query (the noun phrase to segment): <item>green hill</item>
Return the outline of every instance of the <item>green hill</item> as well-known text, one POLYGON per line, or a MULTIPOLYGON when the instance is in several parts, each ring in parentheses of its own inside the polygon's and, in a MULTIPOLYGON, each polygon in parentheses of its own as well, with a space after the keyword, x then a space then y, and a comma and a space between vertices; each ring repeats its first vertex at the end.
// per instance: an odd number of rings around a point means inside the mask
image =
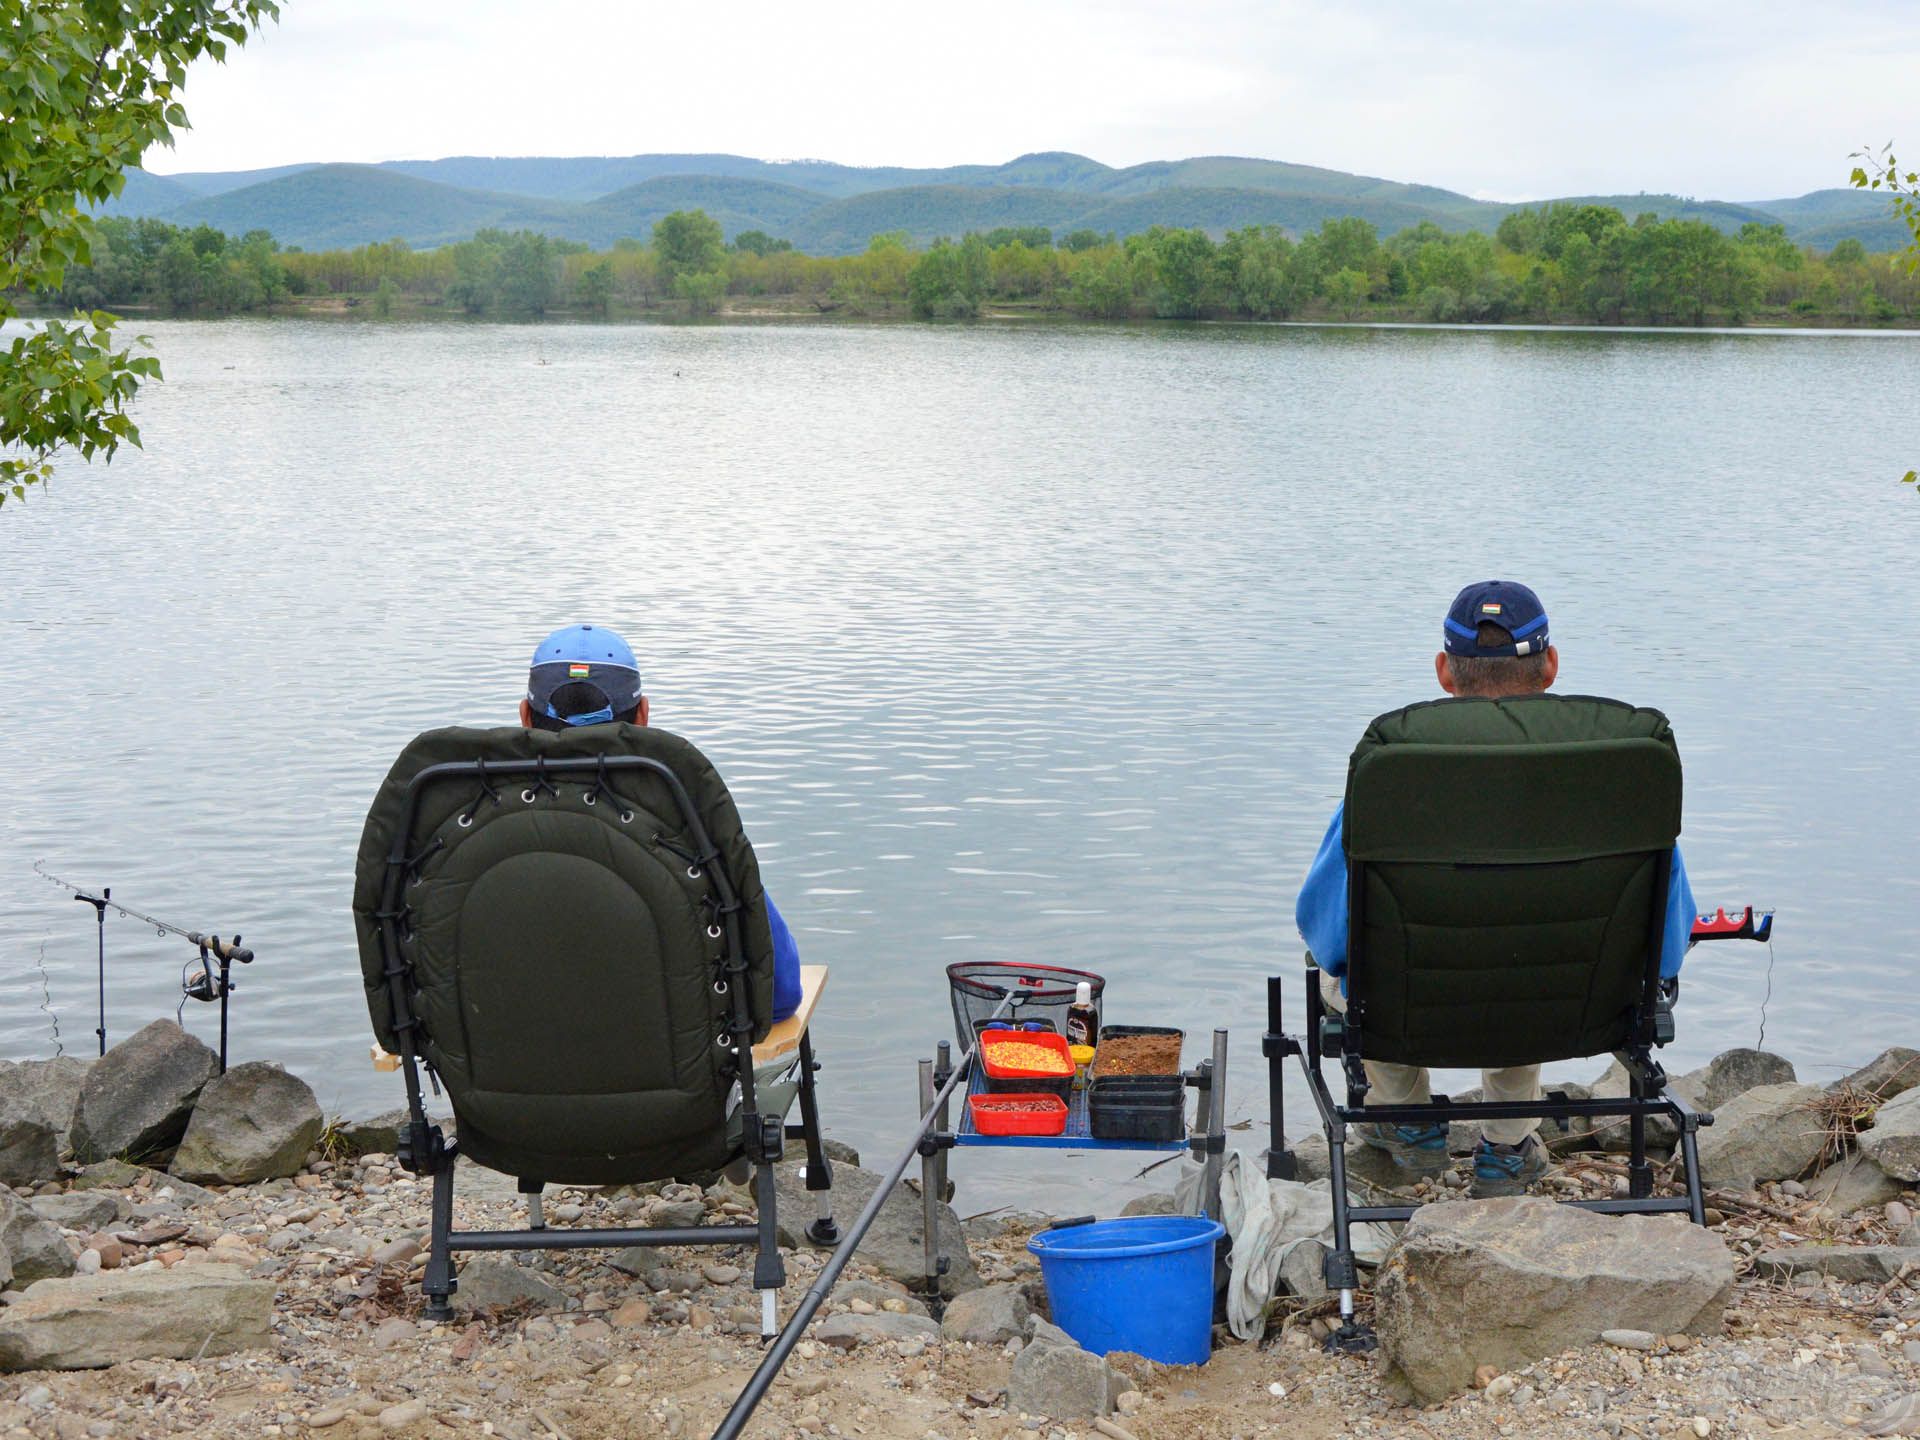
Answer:
POLYGON ((398 237, 416 246, 433 246, 468 238, 478 229, 507 223, 559 233, 566 218, 566 207, 540 208, 522 197, 459 189, 367 165, 323 165, 234 191, 194 200, 164 217, 180 226, 205 223, 234 235, 262 227, 284 243, 310 249, 350 246, 398 237))
MULTIPOLYGON (((1485 202, 1442 188, 1251 157, 1205 156, 1116 168, 1068 151, 1025 154, 1003 164, 932 168, 858 167, 817 160, 769 161, 724 154, 657 154, 620 157, 461 157, 367 165, 286 166, 247 172, 196 172, 166 177, 130 171, 126 192, 106 213, 157 216, 179 224, 209 223, 234 234, 265 227, 285 243, 309 248, 353 245, 397 236, 418 247, 449 243, 490 225, 535 229, 599 246, 622 236, 645 236, 658 218, 676 208, 705 208, 730 235, 757 228, 821 254, 860 251, 874 233, 903 230, 918 241, 1004 226, 1043 225, 1058 234, 1081 227, 1127 235, 1158 225, 1202 226, 1215 233, 1250 223, 1275 223, 1298 233, 1345 214, 1368 218, 1384 235, 1427 220, 1449 229, 1491 229, 1515 206, 1485 202)), ((1782 223, 1794 240, 1824 248, 1849 235, 1876 251, 1897 248, 1908 236, 1881 198, 1847 190, 1825 190, 1791 199, 1736 204, 1659 194, 1572 197, 1637 213, 1700 219, 1730 232, 1751 221, 1782 223)))
POLYGON ((702 175, 668 175, 635 184, 576 208, 564 221, 564 236, 603 248, 621 237, 648 238, 655 222, 677 210, 701 209, 719 222, 729 238, 745 230, 757 229, 784 236, 806 215, 829 202, 815 192, 763 180, 702 175))

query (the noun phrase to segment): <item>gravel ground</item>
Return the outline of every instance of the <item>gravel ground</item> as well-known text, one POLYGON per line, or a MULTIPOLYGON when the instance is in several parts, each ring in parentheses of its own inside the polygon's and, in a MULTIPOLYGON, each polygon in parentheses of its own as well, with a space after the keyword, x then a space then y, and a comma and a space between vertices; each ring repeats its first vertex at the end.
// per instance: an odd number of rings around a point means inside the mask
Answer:
MULTIPOLYGON (((0 1376, 0 1436, 60 1437, 350 1435, 501 1435, 516 1440, 708 1435, 760 1357, 750 1251, 673 1251, 643 1280, 614 1267, 604 1251, 522 1256, 528 1272, 562 1291, 562 1310, 525 1301, 429 1327, 419 1323, 417 1242, 426 1225, 428 1188, 379 1157, 317 1164, 295 1180, 213 1193, 147 1174, 117 1188, 123 1218, 98 1235, 74 1233, 71 1243, 115 1265, 236 1263, 278 1285, 272 1349, 198 1361, 139 1361, 100 1371, 0 1376)), ((1012 1356, 1005 1348, 915 1338, 869 1342, 849 1351, 804 1339, 747 1433, 757 1437, 869 1436, 881 1440, 1038 1435, 1054 1440, 1133 1435, 1138 1440, 1246 1440, 1265 1435, 1402 1437, 1787 1436, 1920 1434, 1920 1275, 1885 1286, 1814 1281, 1789 1290, 1746 1275, 1722 1337, 1654 1339, 1650 1350, 1599 1345, 1540 1361, 1439 1406, 1416 1410, 1395 1403, 1367 1357, 1326 1357, 1317 1346, 1325 1303, 1284 1314, 1260 1346, 1225 1341, 1208 1366, 1188 1370, 1115 1357, 1137 1388, 1103 1429, 1008 1413, 1002 1400, 1012 1356)), ((1805 1241, 1888 1243, 1889 1217, 1877 1208, 1837 1222, 1792 1186, 1715 1197, 1719 1226, 1747 1270, 1758 1250, 1805 1241)), ((712 1216, 745 1214, 741 1191, 673 1186, 548 1193, 552 1224, 643 1224, 664 1207, 699 1201, 712 1216)), ((1038 1283, 1021 1222, 987 1222, 970 1226, 983 1278, 1038 1283)), ((462 1174, 456 1223, 468 1228, 521 1222, 512 1182, 474 1169, 462 1174)), ((824 1313, 920 1312, 921 1303, 902 1288, 855 1264, 824 1313)), ((818 1274, 820 1256, 790 1253, 783 1316, 818 1274)), ((1572 1173, 1596 1189, 1613 1183, 1604 1161, 1572 1173)))

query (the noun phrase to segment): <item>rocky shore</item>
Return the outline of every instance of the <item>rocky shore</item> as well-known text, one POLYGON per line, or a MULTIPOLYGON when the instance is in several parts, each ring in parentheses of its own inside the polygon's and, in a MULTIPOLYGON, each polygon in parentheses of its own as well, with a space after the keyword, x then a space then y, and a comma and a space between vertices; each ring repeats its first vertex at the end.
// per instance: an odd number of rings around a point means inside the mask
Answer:
MULTIPOLYGON (((1307 1265, 1287 1267, 1301 1294, 1279 1296, 1263 1341, 1221 1340, 1208 1366, 1174 1369, 1124 1355, 1089 1356, 1053 1327, 1026 1237, 1044 1217, 941 1218, 956 1253, 954 1296, 937 1322, 907 1283, 919 1270, 920 1198, 904 1185, 766 1400, 749 1432, 757 1436, 959 1440, 959 1436, 1197 1440, 1274 1435, 1383 1437, 1920 1435, 1920 1116, 1920 1056, 1896 1051, 1832 1088, 1801 1087, 1778 1057, 1732 1051, 1682 1081, 1718 1108, 1707 1231, 1674 1220, 1598 1218, 1533 1199, 1460 1204, 1458 1174, 1419 1187, 1430 1200, 1381 1268, 1366 1304, 1383 1343, 1375 1356, 1326 1356, 1318 1347, 1332 1309, 1307 1265)), ((582 1251, 467 1258, 451 1324, 421 1324, 418 1284, 430 1189, 394 1165, 392 1119, 327 1126, 300 1081, 264 1065, 199 1076, 190 1038, 161 1021, 92 1065, 69 1061, 0 1066, 0 1396, 0 1437, 497 1435, 517 1439, 708 1435, 761 1355, 748 1249, 582 1251)), ((748 1192, 721 1182, 548 1191, 547 1218, 557 1225, 691 1224, 752 1214, 748 1192)), ((1555 1137, 1562 1163, 1540 1188, 1545 1196, 1610 1193, 1624 1173, 1605 1136, 1555 1137)), ((519 1225, 525 1211, 510 1179, 468 1166, 455 1192, 460 1227, 519 1225)), ((825 1260, 795 1232, 780 1306, 789 1313, 825 1260)), ((880 1180, 842 1148, 836 1170, 843 1216, 880 1180)), ((1394 1186, 1399 1177, 1376 1166, 1355 1183, 1394 1186)))

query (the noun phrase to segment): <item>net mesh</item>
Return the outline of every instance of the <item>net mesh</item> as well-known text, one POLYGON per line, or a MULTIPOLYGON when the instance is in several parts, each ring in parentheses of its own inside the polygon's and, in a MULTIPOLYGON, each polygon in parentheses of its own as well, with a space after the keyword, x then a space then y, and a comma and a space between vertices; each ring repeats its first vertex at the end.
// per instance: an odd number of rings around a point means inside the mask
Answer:
POLYGON ((1096 1010, 1101 1006, 1105 980, 1099 974, 1062 967, 995 962, 963 962, 948 966, 951 1000, 958 1041, 963 1050, 972 1044, 978 1030, 999 1013, 998 1023, 1017 1025, 1037 1021, 1046 1023, 1055 1033, 1065 1033, 1066 1013, 1075 1000, 1077 984, 1088 983, 1096 1010), (1015 997, 1003 1012, 1000 1007, 1009 994, 1015 997))

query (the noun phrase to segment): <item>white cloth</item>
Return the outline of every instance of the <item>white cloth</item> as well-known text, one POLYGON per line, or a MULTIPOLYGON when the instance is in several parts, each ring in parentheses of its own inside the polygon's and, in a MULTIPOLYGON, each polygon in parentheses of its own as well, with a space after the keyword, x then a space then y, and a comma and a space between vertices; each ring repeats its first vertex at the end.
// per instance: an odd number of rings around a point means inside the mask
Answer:
MULTIPOLYGON (((1307 1183, 1266 1178, 1257 1164, 1235 1150, 1224 1157, 1221 1179, 1221 1217, 1232 1243, 1226 1310, 1230 1329, 1240 1340, 1255 1340, 1262 1334, 1276 1295, 1282 1265, 1294 1247, 1310 1241, 1332 1246, 1333 1210, 1329 1181, 1323 1179, 1307 1183)), ((1382 1224, 1365 1223, 1352 1226, 1350 1237, 1357 1260, 1377 1265, 1391 1243, 1392 1235, 1382 1224)), ((1202 1171, 1188 1171, 1176 1189, 1177 1202, 1185 1213, 1198 1212, 1202 1171)))

